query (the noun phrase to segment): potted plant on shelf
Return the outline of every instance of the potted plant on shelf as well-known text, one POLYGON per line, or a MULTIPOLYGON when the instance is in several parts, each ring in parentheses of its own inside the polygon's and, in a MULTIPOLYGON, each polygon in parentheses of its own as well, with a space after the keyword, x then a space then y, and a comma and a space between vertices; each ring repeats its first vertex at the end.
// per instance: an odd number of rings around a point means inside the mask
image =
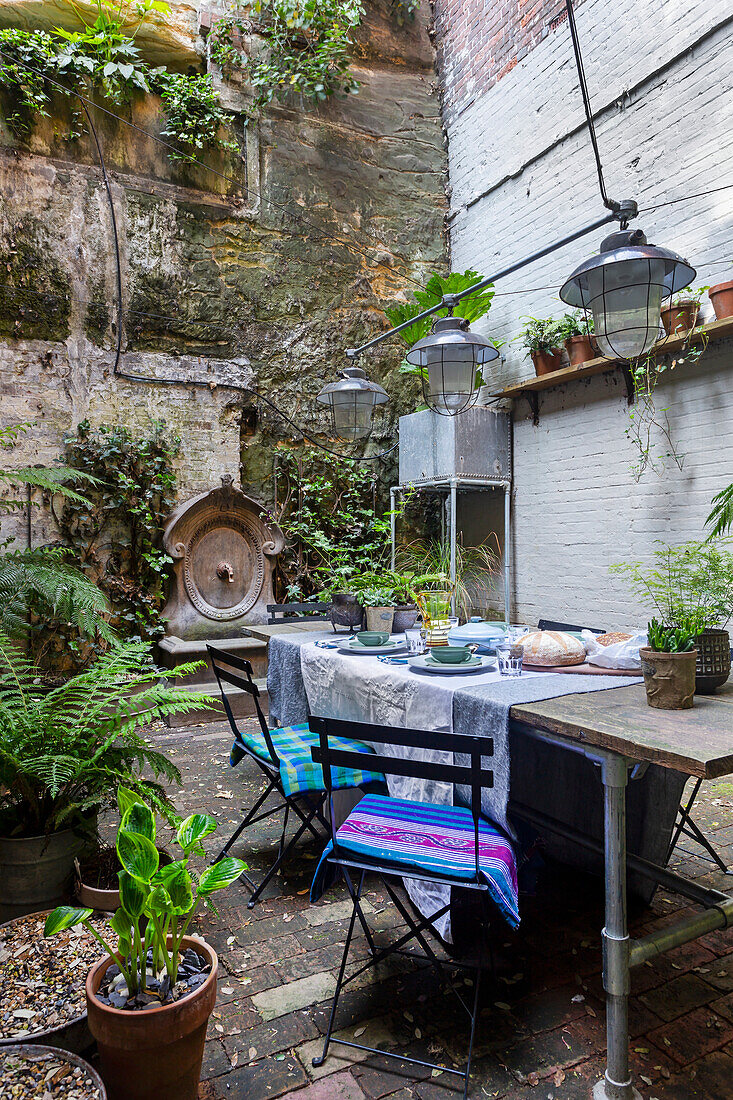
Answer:
POLYGON ((191 855, 204 855, 202 841, 218 827, 214 817, 194 813, 177 826, 176 842, 182 851, 181 858, 164 867, 159 867, 154 813, 129 790, 118 788, 118 800, 121 816, 116 845, 122 869, 119 873, 120 906, 108 923, 116 943, 99 933, 90 922, 92 909, 63 906, 56 908, 46 919, 45 933, 48 937, 80 923, 94 935, 107 953, 87 974, 86 997, 89 1026, 98 1046, 102 1074, 110 1100, 196 1100, 208 1021, 215 1004, 218 961, 215 951, 203 940, 186 934, 201 901, 206 904, 213 893, 232 884, 247 868, 241 860, 229 856, 204 869, 196 880, 188 869, 191 855))
MULTIPOLYGON (((0 881, 2 885, 0 919, 46 909, 69 896, 75 859, 81 850, 95 840, 97 813, 113 804, 119 784, 134 788, 139 796, 163 809, 168 803, 161 781, 180 783, 180 773, 171 762, 139 737, 136 729, 152 719, 201 707, 201 695, 167 685, 151 658, 149 644, 137 640, 115 644, 88 669, 51 691, 45 689, 35 668, 16 645, 0 632, 0 881)), ((196 663, 178 667, 176 675, 186 675, 195 670, 196 663)))
POLYGON ((579 366, 599 355, 597 348, 592 338, 594 327, 592 316, 586 315, 580 310, 576 310, 571 313, 564 314, 559 323, 564 346, 568 354, 571 366, 579 366))
POLYGON ((710 288, 702 287, 693 290, 689 287, 673 297, 669 305, 661 310, 661 319, 666 335, 671 336, 692 330, 696 325, 701 306, 701 299, 704 292, 710 288))
POLYGON ((563 336, 562 323, 551 318, 547 319, 527 318, 527 322, 521 336, 523 345, 528 351, 534 364, 537 377, 554 372, 562 367, 563 336))
POLYGON ((613 571, 627 576, 636 595, 653 604, 664 627, 694 628, 693 641, 697 656, 695 691, 699 693, 710 693, 727 681, 731 668, 729 635, 726 626, 733 612, 733 552, 728 539, 715 539, 705 542, 691 541, 675 547, 664 546, 657 550, 651 563, 622 563, 613 567, 613 571))
POLYGON ((648 625, 648 647, 641 647, 640 655, 648 705, 658 709, 690 709, 693 705, 697 651, 695 647, 695 639, 699 625, 693 620, 677 625, 663 625, 653 618, 648 625))
POLYGON ((720 320, 733 317, 733 280, 711 286, 708 290, 708 296, 713 306, 716 319, 720 320))

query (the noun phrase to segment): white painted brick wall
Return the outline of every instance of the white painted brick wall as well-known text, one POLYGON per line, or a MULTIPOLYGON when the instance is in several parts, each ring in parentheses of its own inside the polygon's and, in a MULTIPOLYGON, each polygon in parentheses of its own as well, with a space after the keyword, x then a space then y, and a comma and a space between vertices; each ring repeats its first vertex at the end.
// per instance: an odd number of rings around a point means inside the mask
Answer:
MULTIPOLYGON (((624 434, 629 415, 622 383, 611 375, 540 394, 540 424, 534 427, 521 400, 515 408, 515 613, 530 623, 542 615, 615 627, 645 622, 645 609, 633 602, 623 581, 607 575, 610 562, 649 556, 657 539, 673 542, 700 536, 712 494, 733 480, 733 342, 712 346, 697 365, 681 367, 658 390, 658 405, 668 407, 673 437, 686 458, 681 474, 671 461, 661 477, 648 471, 637 485, 630 472, 635 452, 624 434)), ((608 3, 585 0, 577 14, 594 109, 603 109, 597 124, 608 189, 613 198, 634 197, 641 207, 733 183, 733 95, 733 18, 728 0, 715 0, 706 6, 673 0, 608 3)), ((562 24, 489 91, 476 97, 448 126, 451 195, 452 268, 491 272, 602 214, 590 144, 582 120, 568 27, 562 24)), ((488 322, 475 326, 506 342, 506 360, 488 378, 494 389, 533 374, 532 364, 515 341, 526 315, 544 317, 565 312, 556 291, 571 269, 598 249, 600 232, 500 282, 488 322)), ((643 213, 637 222, 652 240, 686 255, 698 270, 697 286, 733 278, 733 189, 643 213)))

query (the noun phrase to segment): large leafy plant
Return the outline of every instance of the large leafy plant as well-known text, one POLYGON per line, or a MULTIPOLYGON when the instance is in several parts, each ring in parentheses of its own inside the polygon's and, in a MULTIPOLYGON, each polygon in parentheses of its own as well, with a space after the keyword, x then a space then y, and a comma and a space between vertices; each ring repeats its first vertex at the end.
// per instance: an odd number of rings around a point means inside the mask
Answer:
POLYGON ((203 853, 202 841, 217 829, 215 818, 195 813, 179 824, 175 839, 182 852, 181 858, 163 867, 159 866, 155 817, 148 806, 138 801, 134 792, 121 787, 117 793, 121 816, 116 845, 122 869, 119 873, 120 906, 110 920, 110 928, 117 938, 116 950, 90 923, 91 909, 62 906, 50 913, 45 923, 45 935, 50 936, 81 922, 98 941, 123 973, 130 996, 146 992, 148 951, 152 948, 154 971, 159 972, 165 967, 166 978, 156 993, 164 1003, 178 980, 179 954, 183 939, 200 904, 206 904, 212 894, 232 884, 247 868, 243 861, 227 856, 194 877, 189 869, 190 856, 203 853))
MULTIPOLYGON (((139 641, 114 645, 86 671, 73 677, 51 692, 44 689, 36 669, 6 635, 0 633, 0 836, 36 836, 88 824, 95 814, 113 804, 120 784, 135 790, 136 796, 170 813, 169 804, 162 781, 180 783, 180 773, 164 754, 157 751, 138 735, 138 730, 152 720, 214 704, 212 700, 168 684, 151 659, 149 646, 139 641)), ((189 663, 176 671, 185 676, 199 666, 189 663)))
POLYGON ((649 562, 618 563, 611 568, 611 572, 627 577, 633 592, 648 605, 653 605, 664 627, 695 627, 695 634, 706 628, 716 627, 724 628, 733 613, 733 554, 726 539, 710 542, 692 541, 675 547, 664 546, 657 550, 649 562))

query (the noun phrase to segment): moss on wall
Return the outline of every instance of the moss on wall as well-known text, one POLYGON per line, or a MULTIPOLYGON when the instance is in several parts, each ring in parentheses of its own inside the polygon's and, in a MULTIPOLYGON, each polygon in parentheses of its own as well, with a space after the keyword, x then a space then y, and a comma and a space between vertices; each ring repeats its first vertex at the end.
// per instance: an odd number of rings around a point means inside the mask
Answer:
POLYGON ((0 337, 15 339, 38 339, 56 341, 64 340, 70 331, 71 288, 69 278, 54 255, 43 227, 37 219, 27 218, 14 224, 3 241, 0 250, 0 337))

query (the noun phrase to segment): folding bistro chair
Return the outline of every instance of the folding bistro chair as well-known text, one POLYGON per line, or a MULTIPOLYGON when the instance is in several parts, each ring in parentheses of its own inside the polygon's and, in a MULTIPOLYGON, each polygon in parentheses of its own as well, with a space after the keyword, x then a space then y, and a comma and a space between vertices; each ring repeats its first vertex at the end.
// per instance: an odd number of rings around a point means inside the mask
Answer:
MULTIPOLYGON (((238 655, 206 645, 222 696, 222 700, 234 737, 229 763, 233 768, 245 757, 252 759, 262 771, 267 781, 265 789, 212 863, 224 857, 247 827, 283 811, 283 822, 277 858, 258 886, 248 875, 242 875, 253 892, 247 907, 253 908, 261 894, 305 832, 309 831, 321 846, 324 839, 315 826, 319 823, 328 834, 329 825, 323 812, 326 795, 321 768, 311 757, 311 747, 317 743, 317 734, 311 732, 306 724, 270 730, 261 707, 258 689, 253 679, 251 663, 238 655), (253 699, 261 730, 243 731, 238 728, 224 685, 226 683, 246 691, 253 699), (286 844, 286 831, 291 811, 299 822, 298 828, 286 844), (265 810, 261 809, 271 794, 278 795, 277 805, 265 810)), ((348 751, 355 762, 352 767, 337 770, 333 778, 333 789, 384 787, 383 776, 365 765, 364 756, 373 757, 372 749, 347 737, 338 747, 348 751)))
POLYGON ((423 933, 450 909, 450 901, 430 917, 417 919, 396 893, 388 878, 399 877, 466 888, 479 892, 487 925, 492 901, 513 928, 519 924, 516 861, 510 842, 480 814, 482 788, 493 786, 493 771, 482 769, 482 758, 493 755, 493 741, 488 738, 385 727, 311 717, 310 728, 318 733, 318 746, 312 749, 313 759, 321 764, 330 796, 331 778, 340 768, 359 766, 356 756, 338 744, 348 735, 379 745, 454 753, 470 758, 468 766, 376 754, 372 765, 386 774, 460 784, 470 787, 471 809, 367 794, 338 828, 331 824, 331 839, 317 867, 311 897, 317 900, 327 879, 337 867, 344 876, 354 904, 321 1057, 313 1058, 314 1068, 324 1063, 331 1042, 464 1077, 463 1097, 467 1097, 480 990, 482 951, 477 964, 463 967, 475 971, 473 1000, 470 1005, 452 984, 451 988, 471 1021, 466 1071, 421 1061, 332 1036, 339 997, 344 986, 415 938, 442 980, 444 967, 453 969, 461 963, 439 959, 423 933), (356 917, 365 926, 360 900, 366 871, 377 873, 410 931, 382 950, 372 949, 371 957, 346 979, 345 973, 356 917))

